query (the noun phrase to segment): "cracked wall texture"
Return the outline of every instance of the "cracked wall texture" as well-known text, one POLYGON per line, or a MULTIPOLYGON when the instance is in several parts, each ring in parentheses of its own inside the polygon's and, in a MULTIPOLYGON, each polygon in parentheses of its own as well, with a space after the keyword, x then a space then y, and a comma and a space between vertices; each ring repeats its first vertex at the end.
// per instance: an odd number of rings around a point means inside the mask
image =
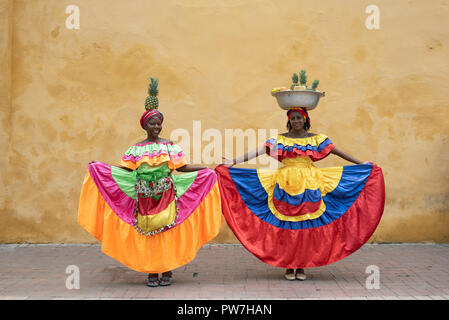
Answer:
MULTIPOLYGON (((271 88, 290 84, 291 73, 306 69, 310 80, 320 79, 320 90, 327 91, 318 108, 311 112, 312 132, 327 133, 337 146, 358 158, 375 162, 383 169, 386 185, 386 205, 383 217, 370 242, 449 242, 449 138, 449 79, 448 38, 449 4, 445 1, 408 1, 380 2, 380 30, 367 30, 365 7, 378 1, 257 1, 245 0, 211 1, 201 0, 135 1, 101 0, 93 1, 5 0, 0 3, 0 97, 0 142, 3 152, 1 157, 0 242, 67 243, 97 241, 76 223, 81 185, 90 159, 116 164, 128 146, 144 138, 138 122, 144 106, 149 76, 160 78, 160 109, 166 117, 162 134, 167 139, 176 128, 185 128, 193 136, 193 121, 200 120, 202 130, 215 128, 223 133, 225 129, 285 129, 286 117, 270 94, 271 88), (76 4, 80 9, 80 30, 66 29, 66 6, 76 4)), ((238 242, 225 224, 214 243, 238 242)), ((344 165, 344 161, 333 156, 321 161, 318 166, 344 165)))

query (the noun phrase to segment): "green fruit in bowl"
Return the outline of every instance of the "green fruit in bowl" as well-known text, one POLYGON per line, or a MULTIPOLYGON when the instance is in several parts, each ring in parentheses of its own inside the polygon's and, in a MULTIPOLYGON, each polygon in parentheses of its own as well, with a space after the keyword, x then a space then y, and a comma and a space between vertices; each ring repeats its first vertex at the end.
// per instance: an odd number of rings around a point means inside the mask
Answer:
POLYGON ((273 88, 271 91, 272 96, 274 93, 275 95, 275 93, 280 91, 282 89, 280 88, 273 88))

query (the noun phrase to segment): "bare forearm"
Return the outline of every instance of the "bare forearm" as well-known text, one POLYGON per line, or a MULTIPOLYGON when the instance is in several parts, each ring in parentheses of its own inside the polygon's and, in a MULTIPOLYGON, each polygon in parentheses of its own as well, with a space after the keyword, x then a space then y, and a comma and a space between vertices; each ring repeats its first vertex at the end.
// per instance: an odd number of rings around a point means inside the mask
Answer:
POLYGON ((189 164, 178 168, 175 170, 182 172, 190 172, 197 171, 208 168, 204 166, 190 165, 189 164))
POLYGON ((336 155, 350 162, 357 164, 361 164, 362 162, 359 160, 341 150, 336 147, 331 151, 331 153, 336 155))
POLYGON ((265 153, 265 145, 264 145, 262 146, 261 146, 257 149, 251 151, 245 154, 244 155, 233 160, 233 163, 236 164, 242 163, 250 160, 265 153))
POLYGON ((135 171, 133 169, 127 168, 128 167, 119 166, 119 167, 128 171, 135 171))

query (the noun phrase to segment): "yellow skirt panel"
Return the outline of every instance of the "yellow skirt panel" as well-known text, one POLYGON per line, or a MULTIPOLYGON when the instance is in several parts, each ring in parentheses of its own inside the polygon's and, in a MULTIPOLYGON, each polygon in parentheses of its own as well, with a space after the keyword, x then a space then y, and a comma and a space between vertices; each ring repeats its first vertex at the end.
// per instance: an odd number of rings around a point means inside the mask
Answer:
POLYGON ((137 219, 137 226, 141 231, 146 232, 150 232, 171 224, 174 223, 177 216, 176 202, 172 201, 167 208, 156 214, 150 215, 142 215, 138 212, 137 219))
POLYGON ((261 169, 257 170, 259 181, 267 193, 268 197, 268 206, 271 211, 279 220, 292 222, 308 220, 317 218, 323 214, 326 208, 324 201, 321 201, 320 208, 314 212, 299 216, 287 216, 280 213, 273 204, 273 194, 276 184, 290 195, 294 196, 305 192, 306 189, 315 190, 320 189, 322 197, 336 188, 342 175, 343 167, 334 167, 321 169, 314 166, 309 167, 287 166, 276 170, 261 169))

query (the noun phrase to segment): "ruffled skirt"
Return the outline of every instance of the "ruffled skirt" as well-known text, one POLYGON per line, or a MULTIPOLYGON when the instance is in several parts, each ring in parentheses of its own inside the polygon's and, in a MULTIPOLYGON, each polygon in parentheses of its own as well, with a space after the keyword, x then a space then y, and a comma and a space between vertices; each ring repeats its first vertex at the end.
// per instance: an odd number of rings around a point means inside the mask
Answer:
POLYGON ((135 228, 136 210, 135 189, 136 171, 129 171, 100 162, 90 164, 82 186, 78 214, 78 223, 101 242, 103 252, 128 267, 139 272, 152 273, 160 273, 172 270, 190 262, 194 259, 198 250, 217 235, 221 226, 221 216, 220 195, 215 172, 209 169, 172 176, 173 181, 176 186, 178 212, 175 223, 156 234, 146 235, 135 228))
POLYGON ((265 263, 282 268, 309 268, 330 264, 348 256, 367 242, 375 230, 382 216, 385 200, 385 187, 381 168, 372 164, 365 164, 321 169, 313 166, 306 168, 290 166, 275 170, 216 167, 221 195, 223 213, 228 225, 245 248, 265 263))

